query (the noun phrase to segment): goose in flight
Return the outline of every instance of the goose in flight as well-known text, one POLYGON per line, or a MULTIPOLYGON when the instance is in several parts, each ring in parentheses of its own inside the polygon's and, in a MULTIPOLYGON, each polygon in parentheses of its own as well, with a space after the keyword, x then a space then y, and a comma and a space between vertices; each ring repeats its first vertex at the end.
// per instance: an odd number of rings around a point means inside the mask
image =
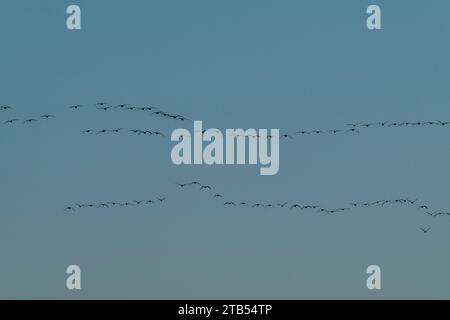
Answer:
POLYGON ((96 103, 96 106, 104 106, 108 104, 107 102, 100 102, 96 103))
POLYGON ((24 123, 30 123, 35 122, 38 120, 34 119, 28 119, 23 122, 24 123))
POLYGON ((343 131, 344 130, 340 130, 332 129, 334 130, 329 130, 326 132, 330 132, 334 134, 338 133, 343 131))
POLYGON ((156 199, 162 203, 163 202, 167 199, 167 197, 163 197, 163 198, 156 197, 156 199))
POLYGON ((72 105, 74 106, 70 106, 69 109, 78 110, 76 109, 82 108, 82 105, 72 105))
POLYGON ((13 108, 9 106, 0 106, 0 110, 6 111, 7 110, 12 110, 13 108))
POLYGON ((54 118, 56 117, 54 115, 43 115, 39 117, 42 118, 47 119, 54 118))
POLYGON ((231 202, 225 202, 224 205, 227 206, 236 206, 236 204, 235 203, 230 201, 231 202))
POLYGON ((209 190, 213 189, 209 186, 205 185, 203 186, 202 187, 201 185, 200 190, 209 190))
POLYGON ((222 198, 224 197, 220 194, 216 194, 212 197, 215 198, 222 198))
POLYGON ((115 108, 124 108, 130 105, 128 104, 120 104, 114 107, 115 108))
POLYGON ((12 120, 8 120, 3 123, 5 124, 12 124, 17 121, 19 121, 19 119, 10 119, 12 120))
POLYGON ((75 210, 73 207, 69 206, 65 208, 64 211, 69 211, 74 212, 75 210))
POLYGON ((289 203, 285 202, 283 203, 279 203, 276 205, 280 207, 283 208, 289 203))
POLYGON ((177 183, 178 186, 182 188, 187 187, 185 186, 189 186, 189 184, 184 183, 186 184, 177 183))
POLYGON ((133 200, 133 202, 134 202, 138 205, 142 204, 144 201, 145 200, 133 200))
POLYGON ((354 128, 358 127, 362 125, 363 124, 359 122, 357 123, 351 123, 346 125, 349 126, 350 126, 354 128))
POLYGON ((111 108, 113 107, 111 106, 103 106, 101 107, 97 107, 98 110, 101 110, 106 111, 110 109, 111 108))
POLYGON ((419 228, 424 234, 428 233, 431 229, 430 227, 426 228, 419 228))
POLYGON ((120 204, 120 206, 133 206, 133 204, 129 202, 125 202, 125 203, 120 204))
POLYGON ((89 130, 85 130, 81 133, 93 133, 94 131, 95 130, 87 129, 89 130))

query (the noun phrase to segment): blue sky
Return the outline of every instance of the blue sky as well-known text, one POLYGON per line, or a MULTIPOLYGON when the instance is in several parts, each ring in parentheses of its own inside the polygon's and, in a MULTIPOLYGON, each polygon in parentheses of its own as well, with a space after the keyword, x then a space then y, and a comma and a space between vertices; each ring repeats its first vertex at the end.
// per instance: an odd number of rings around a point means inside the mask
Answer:
POLYGON ((175 183, 199 180, 234 201, 315 203, 327 208, 348 207, 349 202, 404 198, 419 199, 436 211, 449 208, 447 175, 450 151, 446 146, 450 126, 389 128, 373 127, 356 134, 302 136, 280 142, 280 174, 260 177, 257 166, 174 166, 169 158, 172 145, 167 135, 180 126, 193 131, 192 122, 181 123, 146 113, 96 110, 94 103, 104 100, 112 104, 155 105, 168 112, 203 121, 204 127, 231 128, 278 128, 283 132, 302 130, 345 128, 351 122, 450 120, 449 60, 450 56, 448 2, 398 1, 137 1, 0 1, 0 105, 12 105, 14 109, 0 113, 1 168, 0 173, 0 298, 131 298, 148 299, 245 298, 300 299, 323 298, 449 298, 448 217, 430 218, 414 206, 397 205, 355 209, 340 215, 324 215, 312 211, 300 213, 286 209, 229 208, 194 188, 181 191, 175 183), (69 215, 64 208, 77 202, 131 201, 167 195, 166 204, 125 208, 79 210, 69 215), (82 135, 84 129, 120 128, 158 130, 168 133, 165 138, 121 134, 82 135), (82 268, 82 291, 70 293, 65 287, 65 268, 74 263, 82 268), (371 32, 366 29, 366 7, 375 3, 382 7, 382 31, 371 32), (374 263, 382 267, 382 291, 374 292, 366 289, 366 267, 374 263), (67 31, 65 9, 70 4, 79 4, 82 11, 82 31, 67 31), (26 125, 7 126, 2 123, 10 118, 29 119, 46 113, 54 114, 57 118, 26 125), (77 112, 67 108, 76 103, 86 106, 77 112), (431 233, 424 235, 418 227, 432 227, 431 233))

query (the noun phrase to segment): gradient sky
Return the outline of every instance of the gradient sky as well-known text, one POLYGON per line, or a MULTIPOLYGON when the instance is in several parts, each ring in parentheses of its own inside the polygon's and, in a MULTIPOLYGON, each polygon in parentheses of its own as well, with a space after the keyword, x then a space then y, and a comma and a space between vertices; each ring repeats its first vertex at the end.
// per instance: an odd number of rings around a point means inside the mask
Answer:
POLYGON ((174 166, 169 158, 172 144, 168 138, 128 135, 82 135, 81 130, 119 127, 160 130, 168 134, 180 126, 192 130, 192 122, 183 123, 137 112, 99 111, 92 104, 102 100, 115 104, 158 105, 163 110, 203 121, 204 126, 222 128, 279 128, 283 133, 303 129, 341 129, 349 122, 450 120, 450 41, 449 1, 318 1, 234 1, 115 1, 44 1, 0 0, 0 105, 12 105, 16 110, 0 112, 0 298, 89 298, 185 299, 242 298, 269 299, 356 298, 450 298, 450 232, 450 217, 430 218, 416 208, 406 206, 360 209, 333 216, 282 209, 229 208, 194 188, 182 192, 174 183, 195 180, 212 185, 230 200, 244 201, 317 203, 325 207, 348 206, 348 202, 403 198, 419 199, 437 211, 450 208, 448 175, 450 127, 370 128, 358 134, 307 136, 281 142, 279 175, 261 177, 256 166, 174 166), (94 209, 68 214, 63 208, 76 202, 128 201, 168 195, 167 204, 127 209, 94 209), (382 6, 382 31, 371 32, 366 29, 366 7, 374 3, 382 6), (82 267, 82 291, 67 291, 65 268, 73 263, 82 267), (72 3, 82 6, 82 31, 66 30, 66 7, 72 3), (382 268, 382 291, 374 292, 366 289, 366 267, 375 263, 382 268), (33 118, 45 113, 55 114, 57 118, 28 125, 2 125, 9 118, 33 118), (67 108, 75 103, 87 106, 76 112, 67 108), (432 231, 425 235, 417 228, 432 227, 432 231))

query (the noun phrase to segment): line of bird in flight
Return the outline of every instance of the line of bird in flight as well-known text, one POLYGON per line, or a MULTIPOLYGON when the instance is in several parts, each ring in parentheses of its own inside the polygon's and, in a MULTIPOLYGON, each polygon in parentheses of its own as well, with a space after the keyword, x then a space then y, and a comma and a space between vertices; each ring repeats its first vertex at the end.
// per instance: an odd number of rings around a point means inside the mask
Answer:
MULTIPOLYGON (((400 198, 396 199, 384 199, 373 201, 367 201, 349 202, 347 207, 326 208, 317 204, 304 204, 297 202, 284 201, 278 202, 261 202, 237 201, 226 199, 224 195, 215 191, 215 188, 207 184, 203 184, 198 181, 190 181, 192 182, 180 183, 175 184, 182 190, 196 188, 203 193, 208 193, 210 198, 215 199, 221 203, 224 207, 245 207, 255 209, 285 209, 294 212, 308 212, 332 215, 344 213, 359 208, 383 207, 395 205, 406 206, 412 206, 431 217, 450 216, 450 212, 438 211, 430 211, 430 206, 419 201, 419 199, 400 198)), ((164 203, 169 197, 155 197, 154 199, 146 200, 135 200, 123 202, 116 201, 91 204, 82 204, 76 203, 65 208, 64 211, 69 212, 74 212, 83 209, 104 208, 109 209, 115 207, 128 207, 148 205, 156 203, 164 203)), ((424 233, 428 233, 431 229, 430 227, 420 227, 419 229, 424 233)))
MULTIPOLYGON (((440 211, 430 211, 430 206, 426 204, 419 202, 419 199, 399 198, 401 199, 386 199, 364 202, 350 202, 347 207, 340 207, 331 209, 315 204, 301 204, 297 202, 290 202, 286 201, 273 203, 268 203, 224 200, 224 194, 214 192, 214 188, 212 186, 203 184, 198 181, 193 181, 186 183, 176 183, 182 190, 188 187, 197 186, 200 191, 211 191, 212 198, 224 201, 222 206, 231 207, 239 207, 262 208, 284 208, 297 211, 310 210, 308 211, 315 210, 316 213, 329 214, 336 214, 346 212, 358 208, 367 208, 376 206, 380 207, 384 207, 388 205, 405 205, 414 206, 419 209, 428 216, 435 217, 443 216, 445 215, 450 216, 450 212, 440 211)), ((426 234, 431 230, 431 227, 419 227, 419 230, 426 234)))
POLYGON ((165 196, 158 196, 148 200, 135 200, 122 202, 118 201, 113 201, 97 203, 76 203, 65 208, 64 211, 69 212, 74 212, 78 210, 85 209, 89 209, 100 208, 109 209, 115 207, 129 207, 136 206, 149 205, 157 203, 163 203, 169 198, 165 196))
MULTIPOLYGON (((305 130, 298 130, 294 132, 280 134, 278 138, 283 139, 293 139, 297 136, 318 135, 358 134, 365 129, 379 127, 379 128, 422 127, 445 127, 450 125, 450 121, 432 120, 434 121, 419 121, 399 122, 391 121, 369 122, 356 122, 346 124, 344 128, 337 129, 305 130)), ((106 102, 98 102, 93 105, 96 109, 105 111, 112 110, 136 111, 149 112, 154 115, 169 119, 184 121, 191 120, 185 116, 180 114, 173 114, 163 111, 157 106, 141 106, 129 104, 110 104, 106 102)), ((17 118, 9 119, 2 123, 6 125, 12 125, 15 123, 31 124, 40 120, 55 118, 55 115, 45 114, 37 118, 29 118, 21 120, 17 118)), ((112 129, 103 129, 97 130, 91 129, 83 130, 82 133, 104 134, 109 133, 113 134, 126 131, 122 128, 114 128, 112 129)), ((142 135, 147 135, 166 136, 163 132, 159 131, 130 129, 126 132, 142 135)), ((68 107, 70 110, 79 110, 88 106, 82 105, 73 105, 68 107)), ((14 110, 12 106, 2 105, 0 111, 5 111, 14 110)), ((259 138, 259 135, 248 135, 252 138, 259 138)), ((268 135, 267 139, 275 138, 273 135, 268 135)), ((238 133, 233 136, 240 136, 238 133)), ((202 133, 207 132, 204 129, 202 133)))
MULTIPOLYGON (((129 104, 125 104, 111 105, 106 102, 98 102, 93 105, 97 108, 95 109, 106 111, 112 109, 136 111, 151 112, 151 114, 165 118, 177 120, 182 121, 186 121, 190 119, 180 114, 172 114, 159 109, 159 107, 151 106, 146 106, 140 107, 129 104)), ((4 125, 12 125, 18 123, 29 124, 44 119, 56 118, 56 116, 52 114, 45 114, 35 118, 30 118, 22 119, 15 118, 9 119, 3 122, 4 125)), ((11 111, 16 109, 11 106, 5 105, 0 105, 0 112, 11 111)), ((104 133, 109 132, 115 133, 120 132, 116 129, 105 129, 101 130, 97 130, 96 132, 104 133)), ((68 107, 68 109, 73 110, 78 110, 85 107, 84 105, 73 105, 68 107)), ((143 131, 139 133, 150 134, 148 130, 136 130, 139 131, 143 131)), ((154 132, 151 132, 151 134, 162 135, 162 133, 158 131, 154 132)), ((94 130, 84 130, 89 132, 94 130)))

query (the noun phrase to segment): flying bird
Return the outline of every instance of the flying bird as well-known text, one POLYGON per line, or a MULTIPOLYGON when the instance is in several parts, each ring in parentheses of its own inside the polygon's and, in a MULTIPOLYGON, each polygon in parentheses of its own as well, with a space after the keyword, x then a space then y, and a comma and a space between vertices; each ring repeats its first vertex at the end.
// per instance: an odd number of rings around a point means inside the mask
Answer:
POLYGON ((10 119, 12 120, 8 120, 3 123, 5 124, 12 124, 17 121, 19 121, 19 119, 10 119))
POLYGON ((419 228, 424 234, 428 233, 431 229, 432 228, 425 228, 427 229, 423 228, 419 228))

